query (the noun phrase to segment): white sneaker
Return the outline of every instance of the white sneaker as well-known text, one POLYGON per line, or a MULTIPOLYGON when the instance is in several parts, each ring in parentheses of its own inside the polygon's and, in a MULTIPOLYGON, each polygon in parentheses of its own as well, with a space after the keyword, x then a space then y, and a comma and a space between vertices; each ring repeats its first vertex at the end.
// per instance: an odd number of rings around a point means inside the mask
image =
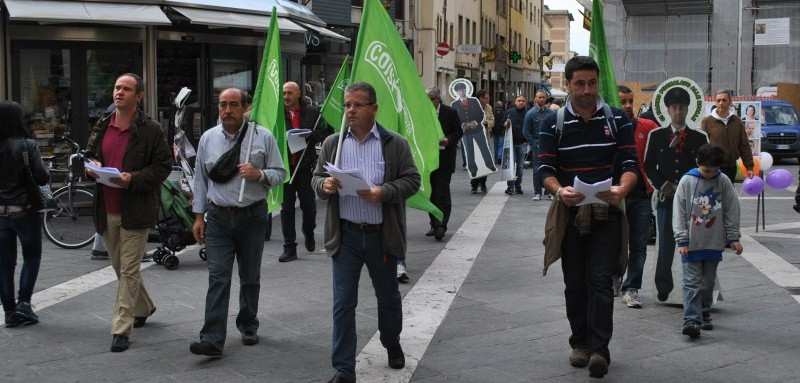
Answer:
POLYGON ((409 277, 407 273, 406 267, 402 263, 398 263, 397 268, 397 277, 399 282, 402 283, 408 283, 410 278, 409 277))
POLYGON ((543 197, 539 194, 534 194, 534 196, 532 198, 533 201, 540 201, 542 198, 543 197))
POLYGON ((622 298, 623 303, 624 303, 630 308, 641 308, 642 306, 641 301, 640 303, 639 297, 638 290, 632 289, 625 292, 622 298))

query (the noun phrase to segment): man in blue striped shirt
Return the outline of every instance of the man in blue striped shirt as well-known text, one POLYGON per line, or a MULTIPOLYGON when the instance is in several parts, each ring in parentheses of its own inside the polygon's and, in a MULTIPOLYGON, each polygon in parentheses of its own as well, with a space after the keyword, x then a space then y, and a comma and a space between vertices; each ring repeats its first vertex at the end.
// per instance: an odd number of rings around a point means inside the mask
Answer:
POLYGON ((545 120, 540 133, 540 168, 546 189, 557 197, 556 204, 564 204, 568 213, 561 250, 561 258, 565 284, 566 309, 572 332, 569 342, 572 349, 569 359, 573 367, 588 367, 592 377, 602 377, 607 373, 610 356, 608 346, 612 334, 613 308, 612 276, 621 275, 620 265, 626 264, 621 260, 624 217, 619 207, 629 192, 635 187, 638 177, 638 168, 632 124, 620 109, 610 109, 598 96, 599 67, 591 57, 577 56, 566 64, 565 75, 570 96, 566 106, 555 115, 545 120), (587 184, 612 178, 614 186, 596 196, 608 204, 590 204, 577 207, 586 197, 572 188, 575 177, 587 184), (558 123, 562 112, 563 124, 558 123))
POLYGON ((389 366, 394 369, 404 368, 405 359, 399 340, 402 325, 402 306, 397 277, 398 259, 404 259, 406 246, 405 200, 418 191, 421 178, 415 166, 408 142, 404 138, 381 127, 375 120, 378 107, 375 89, 367 83, 356 82, 345 89, 344 106, 348 128, 338 149, 339 135, 335 134, 328 137, 324 143, 312 181, 312 187, 322 199, 328 201, 325 229, 325 248, 332 258, 333 270, 333 331, 332 366, 337 371, 330 383, 355 383, 356 330, 355 311, 358 300, 358 286, 362 267, 366 264, 378 301, 378 323, 381 343, 387 350, 389 366), (339 194, 340 182, 324 170, 325 163, 336 161, 337 151, 341 151, 338 166, 343 169, 359 169, 363 177, 373 186, 369 189, 358 191, 358 196, 339 194))

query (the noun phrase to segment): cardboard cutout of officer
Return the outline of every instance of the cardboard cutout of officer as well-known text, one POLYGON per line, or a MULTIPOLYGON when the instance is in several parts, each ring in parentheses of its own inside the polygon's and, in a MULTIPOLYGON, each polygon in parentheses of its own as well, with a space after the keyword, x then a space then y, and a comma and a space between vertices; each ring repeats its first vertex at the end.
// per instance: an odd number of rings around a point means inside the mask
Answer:
POLYGON ((461 78, 453 81, 449 87, 449 93, 454 100, 450 105, 458 114, 463 132, 462 145, 466 155, 466 160, 471 180, 496 172, 495 164, 484 128, 484 112, 479 100, 473 96, 473 85, 469 80, 461 78))

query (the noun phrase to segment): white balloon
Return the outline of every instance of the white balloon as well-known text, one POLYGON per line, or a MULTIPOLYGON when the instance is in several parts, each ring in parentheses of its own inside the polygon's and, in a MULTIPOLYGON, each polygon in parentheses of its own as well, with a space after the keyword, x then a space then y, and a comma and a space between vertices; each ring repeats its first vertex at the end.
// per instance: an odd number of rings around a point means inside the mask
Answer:
POLYGON ((760 155, 760 167, 762 172, 765 172, 771 168, 773 164, 774 160, 770 153, 766 152, 761 152, 760 155))

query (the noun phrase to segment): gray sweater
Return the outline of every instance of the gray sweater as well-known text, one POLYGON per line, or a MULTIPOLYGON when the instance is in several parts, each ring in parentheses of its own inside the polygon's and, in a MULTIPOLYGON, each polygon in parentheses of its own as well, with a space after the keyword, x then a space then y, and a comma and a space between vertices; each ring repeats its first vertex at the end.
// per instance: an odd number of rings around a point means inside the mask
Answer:
POLYGON ((677 246, 684 247, 689 246, 689 254, 682 259, 691 262, 707 260, 720 260, 724 249, 732 242, 739 240, 740 234, 739 229, 740 211, 739 202, 731 182, 726 175, 720 173, 712 179, 703 179, 698 169, 692 169, 683 176, 678 185, 673 205, 673 228, 674 236, 677 246))

